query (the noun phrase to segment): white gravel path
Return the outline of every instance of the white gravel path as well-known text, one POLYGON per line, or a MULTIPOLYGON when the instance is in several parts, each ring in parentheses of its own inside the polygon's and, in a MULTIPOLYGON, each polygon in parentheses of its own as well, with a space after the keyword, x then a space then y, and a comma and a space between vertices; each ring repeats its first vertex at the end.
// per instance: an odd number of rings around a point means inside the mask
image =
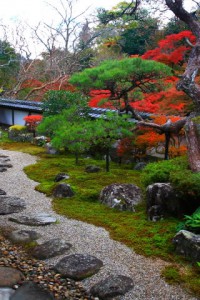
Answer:
MULTIPOLYGON (((37 183, 29 179, 22 170, 25 166, 36 163, 37 158, 28 154, 17 152, 4 150, 0 150, 0 155, 9 155, 13 167, 6 172, 0 173, 0 188, 6 191, 8 196, 18 196, 26 201, 27 208, 22 212, 14 215, 22 215, 42 212, 49 213, 58 219, 58 224, 54 224, 43 227, 33 227, 37 232, 41 233, 42 238, 37 241, 41 243, 52 238, 59 237, 64 239, 73 245, 71 250, 66 254, 77 253, 87 253, 95 256, 103 261, 104 265, 100 272, 90 278, 83 281, 83 286, 89 289, 95 283, 112 274, 126 275, 132 278, 134 282, 134 288, 124 296, 116 297, 116 300, 171 300, 193 300, 198 299, 186 293, 181 287, 168 285, 160 276, 160 272, 167 263, 158 259, 155 260, 146 258, 137 254, 126 246, 109 238, 109 234, 105 229, 58 215, 51 209, 51 198, 46 197, 45 195, 34 190, 37 183)), ((29 226, 16 224, 8 220, 8 215, 4 216, 0 216, 0 226, 11 225, 18 229, 34 229, 29 226)), ((46 263, 53 264, 65 255, 50 259, 46 263)))

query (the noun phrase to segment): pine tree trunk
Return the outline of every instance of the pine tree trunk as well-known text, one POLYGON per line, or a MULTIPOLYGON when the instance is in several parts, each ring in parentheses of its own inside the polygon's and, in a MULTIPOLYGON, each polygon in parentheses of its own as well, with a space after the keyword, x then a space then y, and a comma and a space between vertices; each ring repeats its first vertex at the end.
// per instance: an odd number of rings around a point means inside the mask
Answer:
POLYGON ((187 141, 188 151, 188 158, 190 167, 193 172, 200 172, 200 116, 197 118, 189 119, 185 126, 186 137, 187 141))

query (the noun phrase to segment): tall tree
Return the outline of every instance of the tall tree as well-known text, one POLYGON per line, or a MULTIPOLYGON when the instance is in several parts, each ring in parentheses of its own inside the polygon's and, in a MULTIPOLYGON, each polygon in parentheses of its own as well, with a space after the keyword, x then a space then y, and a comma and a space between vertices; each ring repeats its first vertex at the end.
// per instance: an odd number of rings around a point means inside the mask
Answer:
POLYGON ((155 87, 155 79, 161 79, 166 76, 171 74, 171 69, 167 66, 161 63, 140 59, 142 58, 125 58, 127 59, 116 60, 112 60, 105 61, 101 64, 94 68, 86 69, 80 73, 73 74, 69 81, 74 84, 79 88, 86 93, 89 93, 91 89, 99 89, 106 90, 110 91, 109 99, 118 110, 123 111, 127 113, 131 112, 132 116, 141 121, 141 117, 136 113, 131 105, 131 101, 133 101, 135 97, 130 97, 130 92, 137 92, 139 88, 139 90, 144 91, 148 91, 155 87))

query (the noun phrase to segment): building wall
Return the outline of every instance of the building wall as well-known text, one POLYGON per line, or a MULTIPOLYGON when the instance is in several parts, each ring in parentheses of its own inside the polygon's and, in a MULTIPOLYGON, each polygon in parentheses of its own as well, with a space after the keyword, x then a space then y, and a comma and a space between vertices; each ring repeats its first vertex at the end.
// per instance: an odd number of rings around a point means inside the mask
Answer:
POLYGON ((41 113, 36 113, 22 110, 18 110, 6 108, 0 108, 0 122, 1 124, 10 125, 25 125, 25 121, 23 119, 25 116, 37 114, 37 115, 41 113))

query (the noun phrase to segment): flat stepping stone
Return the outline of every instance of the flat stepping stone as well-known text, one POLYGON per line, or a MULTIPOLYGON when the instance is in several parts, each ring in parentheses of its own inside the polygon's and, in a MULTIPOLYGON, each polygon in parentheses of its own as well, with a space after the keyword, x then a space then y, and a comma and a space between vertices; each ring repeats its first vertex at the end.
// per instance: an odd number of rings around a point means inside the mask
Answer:
POLYGON ((17 243, 28 243, 32 241, 37 240, 41 235, 35 231, 27 230, 15 230, 10 233, 8 237, 12 242, 17 243))
POLYGON ((0 195, 6 195, 6 192, 4 190, 0 189, 0 195))
POLYGON ((13 166, 13 165, 6 162, 0 162, 0 167, 3 168, 12 168, 13 166))
POLYGON ((112 275, 94 285, 91 289, 90 292, 93 296, 96 296, 103 300, 110 299, 114 299, 112 298, 121 295, 123 295, 134 287, 133 281, 131 278, 121 275, 112 275))
POLYGON ((103 265, 103 262, 97 258, 93 256, 86 254, 72 254, 74 255, 67 256, 61 259, 54 267, 54 269, 62 275, 62 276, 76 280, 82 280, 93 275, 97 273, 103 265))
POLYGON ((17 197, 0 196, 0 215, 10 214, 20 212, 26 208, 26 205, 24 200, 17 197))
POLYGON ((11 288, 0 288, 0 300, 10 300, 10 298, 15 292, 15 290, 11 288))
POLYGON ((18 288, 16 292, 11 296, 10 300, 53 300, 55 299, 52 294, 48 292, 48 291, 41 288, 36 283, 32 282, 27 282, 22 285, 22 286, 18 288))
POLYGON ((40 245, 35 246, 31 251, 31 253, 35 258, 40 259, 48 259, 48 258, 63 254, 73 246, 69 243, 68 243, 61 239, 57 238, 58 239, 52 239, 40 245))
POLYGON ((0 267, 0 287, 11 287, 16 284, 23 279, 24 276, 23 275, 19 270, 9 267, 0 267))
POLYGON ((42 214, 38 214, 30 216, 22 216, 10 217, 9 220, 14 222, 16 223, 23 224, 31 226, 43 226, 51 224, 56 222, 57 220, 56 218, 49 215, 50 214, 40 213, 42 214))

